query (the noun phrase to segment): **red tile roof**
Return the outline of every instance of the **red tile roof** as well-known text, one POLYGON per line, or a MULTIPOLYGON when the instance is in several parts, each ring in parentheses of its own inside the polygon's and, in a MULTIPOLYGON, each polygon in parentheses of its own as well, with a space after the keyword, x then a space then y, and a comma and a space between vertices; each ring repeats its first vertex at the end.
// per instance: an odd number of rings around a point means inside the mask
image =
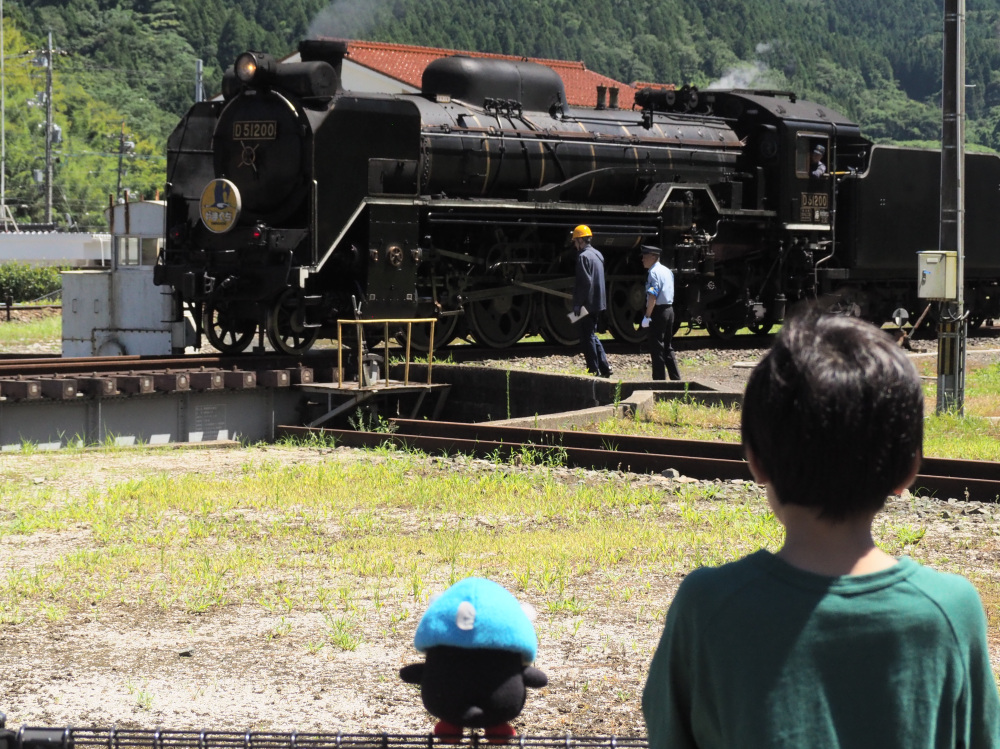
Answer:
POLYGON ((676 90, 675 84, 667 84, 650 82, 634 81, 631 85, 634 91, 643 88, 650 88, 658 90, 676 90))
POLYGON ((631 109, 634 98, 634 89, 629 85, 587 69, 585 63, 467 51, 463 51, 378 42, 347 40, 347 58, 356 63, 420 89, 423 70, 431 61, 443 57, 458 54, 481 58, 537 62, 552 68, 563 79, 568 105, 594 108, 597 98, 597 85, 619 89, 618 108, 631 109))

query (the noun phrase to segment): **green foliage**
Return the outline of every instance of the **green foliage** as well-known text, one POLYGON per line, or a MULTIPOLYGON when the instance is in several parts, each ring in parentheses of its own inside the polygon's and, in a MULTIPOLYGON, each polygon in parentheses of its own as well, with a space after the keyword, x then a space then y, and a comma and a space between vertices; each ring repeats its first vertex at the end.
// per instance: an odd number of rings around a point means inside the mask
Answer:
POLYGON ((6 263, 0 265, 0 301, 10 295, 14 303, 32 301, 61 289, 60 268, 52 266, 33 266, 21 263, 6 263))
MULTIPOLYGON (((19 220, 43 221, 46 198, 35 177, 44 164, 44 109, 36 95, 45 89, 45 69, 36 65, 50 29, 58 53, 52 66, 54 118, 64 137, 55 148, 53 220, 92 231, 104 229, 108 196, 127 188, 134 196, 153 198, 165 183, 165 139, 194 98, 195 60, 203 60, 204 91, 209 95, 220 90, 222 74, 240 52, 256 48, 280 57, 292 52, 300 38, 323 35, 581 61, 591 69, 626 82, 647 81, 787 89, 832 107, 858 122, 867 136, 882 142, 939 140, 943 13, 937 0, 840 0, 824 4, 816 0, 515 0, 397 0, 369 3, 316 0, 135 0, 27 0, 9 6, 4 22, 6 70, 7 197, 19 220)), ((979 0, 966 14, 968 142, 1000 151, 1000 47, 994 38, 1000 25, 1000 0, 979 0)))
POLYGON ((43 222, 47 197, 36 178, 36 171, 44 169, 44 102, 37 97, 46 87, 46 69, 42 64, 49 29, 53 33, 54 60, 52 71, 54 123, 62 128, 63 142, 54 145, 53 221, 85 230, 107 230, 104 212, 110 196, 127 189, 135 197, 154 198, 164 185, 166 139, 184 111, 194 102, 196 59, 204 60, 204 89, 209 96, 220 89, 223 68, 229 67, 237 54, 250 48, 265 50, 279 57, 291 52, 317 12, 326 5, 325 0, 283 0, 272 4, 246 0, 233 4, 217 0, 141 0, 134 2, 79 0, 28 0, 10 7, 4 21, 6 120, 7 200, 19 221, 43 222))
MULTIPOLYGON (((61 129, 62 141, 53 145, 53 217, 58 224, 71 224, 91 230, 106 230, 104 211, 110 194, 117 192, 120 172, 123 186, 137 196, 153 197, 162 185, 165 163, 164 140, 157 131, 158 121, 164 134, 169 128, 165 125, 173 120, 147 103, 145 109, 127 94, 125 83, 114 83, 114 75, 107 71, 93 73, 82 59, 72 56, 55 56, 52 77, 53 122, 61 129), (129 115, 96 97, 99 91, 143 115, 137 118, 149 135, 132 128, 129 115), (118 155, 124 140, 134 144, 127 154, 118 155)), ((46 112, 37 93, 46 91, 46 69, 37 65, 38 49, 5 18, 5 47, 8 59, 5 70, 6 117, 5 122, 7 179, 6 199, 19 221, 43 221, 46 197, 35 173, 45 168, 44 135, 46 112)))
MULTIPOLYGON (((941 5, 933 0, 842 0, 826 4, 813 0, 665 0, 656 4, 640 0, 526 0, 502 2, 474 0, 458 5, 440 0, 398 0, 358 17, 343 18, 335 13, 336 5, 316 23, 320 31, 348 37, 584 61, 589 68, 623 81, 657 81, 706 87, 716 81, 728 86, 786 88, 842 111, 860 123, 865 133, 876 140, 938 139, 940 127, 941 56, 943 21, 941 5)), ((995 30, 1000 22, 1000 0, 983 0, 967 12, 966 31, 969 141, 997 148, 1000 144, 1000 48, 995 41, 995 30)))

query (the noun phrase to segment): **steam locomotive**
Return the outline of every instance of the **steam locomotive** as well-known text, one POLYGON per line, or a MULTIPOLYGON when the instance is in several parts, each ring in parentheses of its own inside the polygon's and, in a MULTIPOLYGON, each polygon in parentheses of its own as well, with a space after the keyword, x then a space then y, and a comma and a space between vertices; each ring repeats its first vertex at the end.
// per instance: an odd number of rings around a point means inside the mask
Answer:
MULTIPOLYGON (((784 91, 641 90, 632 109, 569 107, 561 79, 550 68, 534 63, 452 56, 427 65, 419 94, 351 93, 339 85, 345 44, 327 39, 302 41, 299 62, 280 62, 261 52, 244 52, 223 80, 223 100, 196 103, 175 129, 168 142, 167 239, 155 271, 155 283, 171 287, 178 315, 189 314, 212 345, 225 352, 240 352, 265 334, 276 351, 304 353, 319 336, 335 337, 338 320, 433 318, 435 346, 466 332, 482 345, 503 349, 533 331, 552 343, 574 344, 578 334, 569 320, 575 253, 569 241, 571 227, 587 223, 606 261, 610 331, 619 341, 640 342, 644 292, 639 246, 652 243, 675 274, 677 320, 724 338, 745 327, 766 333, 793 301, 816 297, 873 320, 885 320, 900 307, 915 317, 923 305, 916 295, 916 252, 938 246, 939 153, 874 145, 843 115, 784 91), (811 154, 821 152, 824 173, 815 177, 811 154)), ((966 163, 965 299, 974 323, 1000 315, 1000 254, 993 248, 992 223, 1000 213, 1000 156, 969 154, 966 163)), ((409 341, 418 348, 431 346, 430 325, 412 326, 409 341)))

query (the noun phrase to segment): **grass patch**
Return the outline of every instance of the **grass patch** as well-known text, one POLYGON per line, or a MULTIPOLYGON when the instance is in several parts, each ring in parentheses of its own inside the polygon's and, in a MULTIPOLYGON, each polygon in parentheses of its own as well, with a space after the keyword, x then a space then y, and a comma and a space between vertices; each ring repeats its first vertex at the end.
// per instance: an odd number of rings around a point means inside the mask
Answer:
POLYGON ((702 440, 715 440, 729 442, 740 442, 740 413, 739 406, 703 405, 684 399, 672 399, 657 402, 648 416, 637 420, 621 419, 610 419, 593 426, 597 432, 612 434, 622 434, 702 440))
MULTIPOLYGON (((990 461, 1000 461, 1000 363, 990 365, 969 367, 966 380, 965 415, 961 417, 954 414, 936 414, 936 381, 923 380, 926 397, 924 451, 927 456, 990 461)), ((611 419, 589 426, 591 430, 604 433, 732 442, 740 442, 740 413, 739 406, 702 405, 685 398, 657 402, 649 415, 639 419, 611 419)), ((925 373, 929 366, 933 370, 936 365, 923 362, 918 368, 925 373)))
POLYGON ((57 344, 61 342, 62 336, 62 319, 60 314, 46 316, 37 320, 22 322, 15 321, 7 322, 0 322, 0 347, 22 346, 36 344, 57 344))
POLYGON ((516 591, 531 591, 548 611, 579 615, 591 604, 593 580, 627 579, 629 586, 610 586, 609 596, 640 598, 644 576, 677 572, 733 559, 765 544, 777 547, 782 532, 751 485, 735 502, 719 503, 710 489, 683 487, 670 496, 620 477, 592 483, 568 483, 547 468, 514 472, 493 468, 469 472, 442 467, 404 453, 365 463, 328 462, 310 466, 248 465, 241 475, 223 479, 200 475, 154 476, 123 482, 103 491, 64 494, 11 483, 2 492, 4 512, 0 532, 7 542, 29 548, 32 538, 50 538, 72 530, 75 543, 48 545, 56 553, 11 562, 0 578, 0 608, 7 623, 61 619, 81 611, 98 612, 122 605, 202 612, 229 605, 255 605, 279 615, 293 610, 322 612, 328 625, 325 645, 349 651, 364 641, 363 625, 374 618, 393 626, 423 608, 430 594, 467 575, 489 576, 516 591))
MULTIPOLYGON (((23 558, 11 560, 0 578, 0 610, 6 623, 58 621, 84 611, 99 617, 122 605, 201 613, 232 605, 254 606, 280 617, 293 611, 318 612, 325 621, 325 637, 311 646, 351 651, 365 641, 372 626, 395 630, 426 605, 429 595, 468 575, 489 576, 517 593, 527 592, 552 616, 583 616, 600 599, 632 605, 653 623, 661 613, 649 606, 650 580, 736 559, 760 547, 779 548, 784 535, 755 485, 732 486, 681 484, 668 493, 619 474, 574 481, 546 466, 515 472, 501 466, 441 464, 414 455, 380 453, 377 460, 288 466, 276 462, 247 463, 239 474, 223 478, 199 474, 155 475, 122 482, 100 491, 62 493, 17 481, 3 485, 0 533, 10 548, 26 548, 23 558), (35 538, 44 539, 48 554, 29 552, 35 538)), ((878 529, 884 547, 893 553, 921 543, 921 528, 885 522, 878 529)), ((280 621, 269 636, 275 638, 289 634, 280 621)))

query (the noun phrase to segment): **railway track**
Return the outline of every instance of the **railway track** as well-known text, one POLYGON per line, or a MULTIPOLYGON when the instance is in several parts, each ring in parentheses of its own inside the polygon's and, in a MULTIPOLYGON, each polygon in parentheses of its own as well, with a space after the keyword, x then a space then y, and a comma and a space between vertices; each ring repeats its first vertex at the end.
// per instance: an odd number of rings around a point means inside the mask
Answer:
MULTIPOLYGON (((367 432, 299 427, 278 427, 278 434, 288 436, 321 433, 342 445, 353 447, 377 447, 388 443, 400 448, 415 449, 432 454, 465 454, 483 458, 509 459, 529 452, 543 460, 549 457, 565 466, 642 473, 657 473, 673 468, 681 475, 703 480, 752 480, 739 444, 501 426, 393 419, 394 432, 367 432)), ((982 461, 925 458, 911 490, 921 495, 989 502, 1000 502, 1000 464, 982 461)))
POLYGON ((69 358, 40 358, 0 360, 0 395, 9 400, 67 400, 82 395, 101 397, 196 390, 245 389, 258 386, 277 387, 311 383, 320 378, 329 379, 338 363, 334 353, 302 357, 276 355, 152 357, 132 356, 69 358))
MULTIPOLYGON (((459 453, 505 460, 530 451, 543 459, 546 455, 567 466, 654 474, 671 468, 688 477, 705 480, 752 480, 738 444, 476 424, 394 419, 392 433, 279 426, 277 436, 321 432, 346 446, 375 447, 386 443, 433 453, 459 453)), ((335 380, 336 351, 322 351, 302 358, 276 354, 227 356, 39 358, 0 361, 0 395, 7 400, 71 400, 81 396, 101 397, 142 395, 157 392, 235 390, 296 385, 335 380)), ((1000 463, 926 457, 912 489, 922 495, 983 501, 1000 501, 1000 463)))

